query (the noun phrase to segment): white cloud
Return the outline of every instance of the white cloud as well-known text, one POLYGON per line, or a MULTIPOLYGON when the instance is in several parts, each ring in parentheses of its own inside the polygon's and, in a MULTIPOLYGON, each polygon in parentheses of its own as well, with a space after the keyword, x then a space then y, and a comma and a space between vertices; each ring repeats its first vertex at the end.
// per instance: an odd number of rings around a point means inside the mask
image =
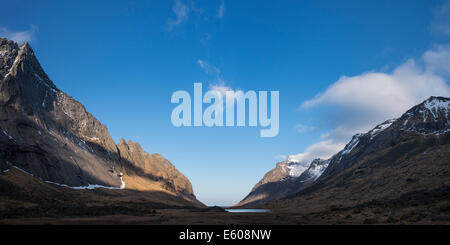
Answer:
POLYGON ((319 107, 334 108, 326 111, 320 116, 328 123, 331 130, 321 136, 321 141, 310 146, 302 153, 288 157, 296 161, 310 161, 316 158, 328 158, 341 150, 354 134, 366 132, 385 120, 401 116, 405 111, 433 95, 450 96, 450 88, 446 81, 445 76, 450 74, 450 46, 437 46, 431 50, 426 51, 418 60, 410 59, 390 72, 386 73, 370 71, 359 75, 350 77, 344 76, 330 86, 323 92, 311 99, 301 104, 300 109, 307 109, 319 107))
POLYGON ((198 58, 197 63, 204 72, 209 75, 212 75, 213 77, 212 81, 211 81, 208 89, 214 93, 218 94, 221 98, 225 96, 227 91, 228 93, 229 91, 229 99, 235 99, 237 95, 237 92, 243 92, 240 90, 234 90, 226 84, 226 83, 222 76, 221 71, 220 69, 215 66, 214 66, 203 60, 199 59, 198 58))
POLYGON ((31 42, 34 38, 35 34, 37 31, 37 27, 33 26, 31 26, 28 30, 22 31, 14 31, 9 29, 5 27, 0 27, 0 37, 4 37, 14 41, 20 44, 20 43, 27 42, 31 42))
POLYGON ((294 155, 289 156, 288 159, 291 161, 298 162, 304 164, 308 164, 313 160, 317 158, 327 159, 342 149, 345 145, 343 142, 336 142, 330 139, 328 140, 321 141, 310 146, 302 153, 294 155))
POLYGON ((224 1, 222 1, 220 6, 219 7, 217 11, 217 18, 222 19, 224 17, 225 9, 225 5, 224 1))
POLYGON ((434 50, 430 50, 426 52, 423 56, 423 59, 429 72, 436 74, 450 75, 450 45, 438 45, 434 50))
POLYGON ((227 96, 226 95, 227 91, 231 96, 227 97, 227 99, 234 100, 240 93, 237 92, 242 92, 243 94, 243 91, 238 89, 235 90, 225 84, 225 81, 221 81, 217 84, 210 84, 209 89, 211 91, 214 93, 216 93, 221 97, 227 96))
POLYGON ((188 19, 189 13, 189 9, 188 5, 184 4, 181 0, 175 0, 174 4, 172 8, 173 11, 175 15, 175 19, 170 18, 168 21, 168 27, 169 31, 173 30, 174 27, 180 25, 188 19))
POLYGON ((228 91, 235 91, 230 87, 226 85, 225 86, 225 82, 221 82, 220 84, 210 84, 209 89, 209 90, 218 92, 219 93, 223 95, 228 91))
POLYGON ((440 50, 426 52, 429 61, 425 60, 426 67, 422 68, 418 66, 415 60, 411 59, 395 69, 390 73, 369 72, 364 74, 351 77, 343 76, 336 82, 327 88, 325 92, 308 101, 304 102, 301 106, 303 108, 309 108, 321 105, 334 105, 339 106, 361 113, 371 115, 370 121, 390 118, 399 116, 406 110, 412 106, 426 99, 432 95, 441 95, 446 96, 450 94, 450 88, 446 83, 443 77, 431 72, 432 70, 441 69, 440 65, 429 62, 442 61, 443 57, 448 59, 448 54, 444 55, 440 50), (431 52, 435 58, 431 58, 431 52))
POLYGON ((230 107, 234 107, 235 100, 241 98, 240 96, 244 94, 242 90, 236 89, 238 90, 235 90, 225 84, 225 81, 221 80, 218 84, 210 84, 209 87, 209 91, 207 92, 211 92, 216 97, 221 99, 224 103, 222 107, 216 112, 221 113, 223 113, 224 109, 230 107))
POLYGON ((438 35, 440 35, 450 37, 450 1, 447 1, 446 3, 440 6, 436 9, 435 10, 433 14, 433 20, 432 20, 430 28, 432 32, 438 35))

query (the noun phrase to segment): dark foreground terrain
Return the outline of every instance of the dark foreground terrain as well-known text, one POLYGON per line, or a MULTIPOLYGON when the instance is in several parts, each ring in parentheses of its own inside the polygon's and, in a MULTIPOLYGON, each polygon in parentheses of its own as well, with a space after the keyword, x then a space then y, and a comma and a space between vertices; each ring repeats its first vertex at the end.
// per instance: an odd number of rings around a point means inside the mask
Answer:
POLYGON ((0 224, 152 224, 156 225, 181 224, 329 224, 448 224, 450 220, 450 187, 441 187, 431 190, 410 192, 393 199, 388 198, 360 203, 354 205, 340 201, 335 201, 333 205, 314 205, 294 199, 289 200, 290 205, 286 206, 280 205, 283 201, 276 207, 272 204, 265 206, 272 209, 273 213, 228 213, 219 208, 204 208, 188 202, 180 204, 179 198, 169 196, 165 193, 151 192, 137 192, 130 190, 111 190, 102 188, 91 190, 77 190, 46 183, 16 169, 12 169, 6 173, 0 174, 0 187, 5 194, 1 197, 0 216, 0 224))
MULTIPOLYGON (((344 208, 336 210, 332 207, 327 210, 309 213, 305 212, 303 213, 293 210, 290 212, 286 210, 269 213, 251 213, 247 214, 237 213, 231 213, 216 211, 200 211, 196 209, 152 209, 146 212, 134 213, 134 208, 118 207, 100 207, 106 209, 94 216, 82 215, 70 215, 63 217, 25 217, 5 219, 0 219, 0 224, 53 224, 57 225, 90 224, 137 224, 160 225, 191 225, 260 224, 355 224, 448 224, 450 217, 449 207, 444 205, 432 207, 420 206, 420 209, 414 208, 406 208, 400 204, 392 205, 390 211, 383 210, 384 204, 377 204, 369 203, 360 206, 344 208)), ((398 200, 400 203, 405 201, 398 200)))

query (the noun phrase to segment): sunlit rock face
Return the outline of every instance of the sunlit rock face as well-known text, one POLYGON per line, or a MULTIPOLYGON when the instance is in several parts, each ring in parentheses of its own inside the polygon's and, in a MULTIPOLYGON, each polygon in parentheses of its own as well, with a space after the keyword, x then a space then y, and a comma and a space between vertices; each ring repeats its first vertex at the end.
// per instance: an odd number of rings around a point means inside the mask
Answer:
POLYGON ((65 93, 58 89, 43 70, 32 49, 27 43, 19 45, 12 41, 0 37, 0 169, 4 171, 15 166, 47 182, 76 188, 86 186, 99 186, 123 189, 134 189, 144 191, 161 191, 197 202, 194 195, 191 184, 188 179, 175 168, 170 162, 160 155, 147 153, 136 143, 130 143, 120 142, 117 146, 110 135, 106 126, 101 123, 80 103, 65 93))

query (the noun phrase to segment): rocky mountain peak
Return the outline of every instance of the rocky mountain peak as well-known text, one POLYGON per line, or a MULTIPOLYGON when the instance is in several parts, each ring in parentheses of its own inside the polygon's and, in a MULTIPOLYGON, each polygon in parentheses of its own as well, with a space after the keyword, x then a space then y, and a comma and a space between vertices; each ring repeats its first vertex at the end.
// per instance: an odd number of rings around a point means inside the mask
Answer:
POLYGON ((197 202, 193 193, 192 186, 188 179, 177 170, 169 161, 160 155, 153 155, 144 151, 139 143, 131 141, 126 142, 123 138, 117 146, 108 132, 107 127, 100 122, 79 102, 57 88, 44 71, 29 44, 25 43, 21 45, 6 39, 0 39, 0 170, 16 167, 21 169, 44 181, 72 187, 97 186, 104 186, 115 188, 125 187, 131 189, 147 191, 151 190, 167 192, 197 202))
POLYGON ((59 91, 44 71, 36 57, 32 48, 28 43, 24 43, 20 46, 16 43, 12 41, 4 39, 0 39, 0 88, 1 102, 13 106, 18 110, 24 111, 28 115, 38 114, 40 118, 47 105, 51 106, 50 102, 55 101, 59 91))
POLYGON ((405 130, 414 131, 424 134, 437 133, 442 133, 448 131, 450 124, 449 117, 450 103, 450 99, 445 97, 439 97, 433 96, 421 103, 413 107, 405 113, 397 120, 396 125, 397 128, 400 128, 405 130))
POLYGON ((13 76, 24 75, 31 74, 34 78, 35 82, 41 83, 45 83, 45 85, 53 89, 56 89, 56 87, 53 83, 48 77, 40 65, 31 46, 26 42, 20 45, 10 40, 0 38, 0 80, 1 80, 9 76, 13 76))

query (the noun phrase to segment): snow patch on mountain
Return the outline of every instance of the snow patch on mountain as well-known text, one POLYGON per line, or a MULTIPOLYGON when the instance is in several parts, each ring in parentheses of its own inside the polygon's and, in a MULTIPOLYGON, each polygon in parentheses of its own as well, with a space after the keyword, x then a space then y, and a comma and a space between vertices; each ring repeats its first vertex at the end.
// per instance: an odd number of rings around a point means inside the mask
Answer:
POLYGON ((289 171, 289 176, 292 177, 298 177, 304 172, 308 169, 309 165, 305 163, 295 162, 291 162, 287 167, 289 171))
POLYGON ((120 189, 125 189, 126 184, 124 180, 123 179, 123 174, 124 173, 120 172, 119 175, 121 183, 120 189))
POLYGON ((1 58, 5 57, 7 53, 10 53, 6 50, 0 50, 0 58, 1 58))
POLYGON ((397 119, 390 119, 392 120, 388 120, 383 123, 378 125, 373 129, 368 132, 371 136, 371 140, 378 135, 378 134, 386 129, 394 123, 397 119))
POLYGON ((13 166, 14 168, 20 171, 29 175, 34 176, 34 175, 16 166, 13 166))
POLYGON ((424 104, 424 106, 432 115, 434 119, 437 119, 439 116, 439 111, 441 110, 445 111, 445 116, 448 120, 448 112, 450 105, 450 100, 444 101, 437 98, 434 98, 434 99, 426 101, 424 104))
POLYGON ((349 153, 359 144, 360 138, 363 135, 361 134, 357 134, 353 136, 351 141, 347 144, 342 152, 342 155, 348 154, 349 153))
POLYGON ((56 185, 72 189, 81 190, 90 190, 99 188, 115 190, 124 189, 125 187, 125 185, 123 181, 121 187, 116 187, 106 186, 94 184, 89 184, 86 186, 76 186, 74 187, 63 184, 58 183, 49 181, 43 181, 47 183, 56 185))
POLYGON ((15 141, 13 137, 8 134, 5 130, 0 130, 4 133, 2 134, 5 134, 10 140, 15 141))
MULTIPOLYGON (((15 59, 13 63, 9 69, 7 73, 4 78, 7 78, 10 74, 14 66, 16 66, 20 59, 20 55, 17 55, 15 58, 15 59)), ((19 48, 19 52, 22 51, 22 50, 24 46, 24 45, 20 47, 19 48)))
MULTIPOLYGON (((121 182, 121 186, 119 187, 106 186, 102 185, 94 184, 89 184, 85 186, 69 186, 65 184, 58 183, 50 181, 45 181, 43 180, 46 183, 52 184, 67 188, 79 190, 88 189, 90 190, 100 188, 115 190, 124 189, 126 184, 123 180, 123 173, 120 173, 119 175, 121 182)), ((31 173, 30 173, 23 169, 16 166, 12 166, 16 169, 22 172, 31 176, 36 177, 31 173)), ((9 169, 8 169, 4 171, 2 172, 5 173, 9 171, 9 169)), ((40 177, 39 179, 42 180, 40 177)))
MULTIPOLYGON (((322 174, 328 166, 330 161, 331 160, 326 160, 321 164, 318 163, 316 164, 313 162, 308 170, 308 171, 313 178, 314 181, 322 175, 322 174)), ((324 160, 316 159, 319 161, 323 161, 324 160)), ((315 159, 314 161, 316 161, 315 159)))

